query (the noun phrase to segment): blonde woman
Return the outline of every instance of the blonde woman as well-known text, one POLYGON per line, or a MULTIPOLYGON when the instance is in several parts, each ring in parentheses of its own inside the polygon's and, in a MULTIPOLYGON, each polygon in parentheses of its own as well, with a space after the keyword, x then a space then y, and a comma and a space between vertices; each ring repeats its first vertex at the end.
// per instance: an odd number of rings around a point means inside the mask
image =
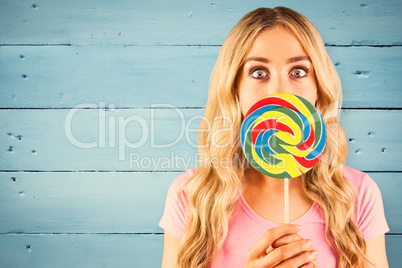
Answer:
POLYGON ((198 143, 201 160, 198 167, 188 170, 176 178, 169 190, 160 226, 165 230, 162 267, 248 267, 315 267, 388 267, 385 248, 384 235, 389 229, 385 219, 381 195, 377 186, 367 174, 344 166, 347 150, 346 141, 338 121, 338 107, 341 91, 339 79, 318 32, 304 16, 288 8, 277 7, 273 9, 260 8, 245 15, 231 31, 223 44, 211 76, 208 102, 198 136, 198 143), (251 106, 260 99, 274 93, 289 93, 303 97, 315 105, 322 115, 326 124, 327 138, 326 149, 318 164, 306 174, 289 181, 290 201, 290 224, 283 225, 283 180, 272 178, 260 173, 248 164, 243 155, 239 139, 239 133, 243 117, 251 106))

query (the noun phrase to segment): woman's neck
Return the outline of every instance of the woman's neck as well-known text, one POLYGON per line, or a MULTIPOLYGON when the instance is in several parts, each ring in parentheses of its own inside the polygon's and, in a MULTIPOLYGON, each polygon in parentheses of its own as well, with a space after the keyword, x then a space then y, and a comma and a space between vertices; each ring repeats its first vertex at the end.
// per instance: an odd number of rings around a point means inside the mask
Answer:
MULTIPOLYGON (((284 183, 284 179, 278 179, 262 174, 252 167, 245 172, 246 182, 246 187, 256 187, 260 189, 264 192, 276 193, 283 195, 284 183)), ((302 177, 300 176, 295 178, 289 179, 289 192, 297 193, 300 192, 304 192, 302 184, 302 177)))
MULTIPOLYGON (((276 179, 262 174, 253 168, 250 169, 245 172, 245 186, 243 196, 251 208, 262 217, 273 222, 282 223, 284 216, 284 179, 276 179)), ((302 176, 290 179, 289 180, 289 196, 291 197, 289 200, 289 219, 292 221, 300 217, 309 210, 313 203, 313 201, 308 198, 303 187, 302 176)))

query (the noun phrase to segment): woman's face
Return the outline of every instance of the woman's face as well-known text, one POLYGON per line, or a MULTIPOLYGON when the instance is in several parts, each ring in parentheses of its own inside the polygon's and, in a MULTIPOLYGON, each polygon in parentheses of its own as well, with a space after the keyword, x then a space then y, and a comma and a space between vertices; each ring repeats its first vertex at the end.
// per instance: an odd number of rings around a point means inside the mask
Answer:
POLYGON ((247 113, 248 109, 257 101, 271 94, 286 93, 297 95, 306 99, 314 105, 317 99, 317 87, 312 63, 296 37, 284 28, 279 26, 279 27, 264 31, 258 35, 249 53, 246 57, 243 67, 236 82, 243 116, 247 113))

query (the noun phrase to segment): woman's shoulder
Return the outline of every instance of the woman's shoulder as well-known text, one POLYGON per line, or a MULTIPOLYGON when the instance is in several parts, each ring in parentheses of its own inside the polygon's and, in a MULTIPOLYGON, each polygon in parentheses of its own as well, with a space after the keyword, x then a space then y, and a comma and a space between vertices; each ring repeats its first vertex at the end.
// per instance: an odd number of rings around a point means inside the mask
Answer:
POLYGON ((383 206, 381 193, 379 188, 375 181, 366 173, 346 166, 344 166, 342 172, 343 176, 348 179, 354 188, 356 194, 357 200, 357 205, 358 215, 361 215, 367 212, 383 210, 383 206))
POLYGON ((344 178, 348 179, 355 189, 357 193, 360 193, 361 191, 365 191, 372 188, 377 188, 377 186, 373 179, 366 173, 347 166, 343 166, 342 170, 342 174, 344 178))
POLYGON ((185 171, 184 171, 177 176, 172 183, 173 184, 175 184, 179 186, 186 182, 189 179, 194 175, 197 170, 196 166, 195 168, 189 168, 185 171))
POLYGON ((381 193, 379 188, 373 179, 368 174, 346 166, 344 166, 342 170, 342 175, 351 182, 352 185, 355 189, 357 200, 354 218, 355 222, 362 232, 367 242, 374 238, 389 231, 384 212, 384 208, 381 193))
POLYGON ((197 169, 198 168, 188 168, 188 169, 177 176, 172 182, 170 187, 173 188, 178 189, 186 182, 196 173, 197 169))
POLYGON ((196 173, 196 168, 190 168, 180 174, 174 179, 169 188, 166 199, 164 212, 162 217, 159 223, 159 226, 170 233, 178 238, 180 237, 185 227, 187 220, 187 198, 186 187, 182 193, 181 190, 181 186, 196 173))

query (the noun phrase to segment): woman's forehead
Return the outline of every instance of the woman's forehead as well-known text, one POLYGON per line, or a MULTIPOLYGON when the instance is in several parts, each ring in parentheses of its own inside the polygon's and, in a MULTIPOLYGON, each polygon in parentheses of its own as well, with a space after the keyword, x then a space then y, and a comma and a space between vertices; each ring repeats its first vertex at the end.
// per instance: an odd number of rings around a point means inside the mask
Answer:
POLYGON ((276 27, 272 29, 265 30, 258 35, 253 43, 249 52, 246 58, 256 57, 260 57, 268 59, 273 59, 277 57, 281 57, 286 56, 287 58, 302 57, 309 57, 303 48, 303 47, 297 38, 288 30, 283 27, 276 27))

